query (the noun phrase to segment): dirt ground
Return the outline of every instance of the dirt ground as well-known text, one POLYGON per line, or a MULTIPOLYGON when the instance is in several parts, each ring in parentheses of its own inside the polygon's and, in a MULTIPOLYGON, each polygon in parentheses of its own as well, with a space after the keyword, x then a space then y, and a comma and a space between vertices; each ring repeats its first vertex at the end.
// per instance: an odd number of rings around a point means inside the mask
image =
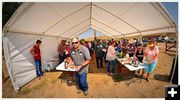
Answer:
MULTIPOLYGON (((40 80, 36 78, 24 86, 23 86, 19 92, 15 92, 11 82, 10 78, 7 78, 6 82, 2 84, 2 97, 5 98, 164 98, 165 94, 165 86, 170 84, 168 81, 168 77, 170 73, 171 68, 173 59, 174 56, 175 58, 175 52, 173 53, 165 53, 165 47, 164 43, 160 43, 158 44, 160 51, 158 63, 155 70, 152 75, 152 79, 148 82, 147 81, 142 79, 141 82, 138 80, 128 86, 125 84, 130 80, 128 76, 132 74, 118 73, 113 76, 108 76, 106 73, 105 62, 104 64, 104 68, 99 70, 96 67, 95 59, 92 60, 90 65, 91 67, 88 74, 89 94, 85 97, 83 93, 81 94, 77 94, 77 90, 75 82, 72 83, 74 84, 68 84, 64 81, 62 79, 62 72, 58 71, 48 72, 44 73, 44 76, 40 80)), ((3 70, 6 70, 5 65, 3 62, 3 70)), ((72 78, 65 75, 64 77, 67 78, 72 78)), ((7 73, 5 73, 5 76, 7 76, 7 73)))

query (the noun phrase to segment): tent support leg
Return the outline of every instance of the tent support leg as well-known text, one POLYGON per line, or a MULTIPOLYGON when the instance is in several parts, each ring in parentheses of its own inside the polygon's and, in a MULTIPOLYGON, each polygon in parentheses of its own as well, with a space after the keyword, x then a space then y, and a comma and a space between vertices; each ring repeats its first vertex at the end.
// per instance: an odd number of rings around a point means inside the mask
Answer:
POLYGON ((2 78, 4 84, 6 81, 6 80, 3 70, 2 73, 2 78))

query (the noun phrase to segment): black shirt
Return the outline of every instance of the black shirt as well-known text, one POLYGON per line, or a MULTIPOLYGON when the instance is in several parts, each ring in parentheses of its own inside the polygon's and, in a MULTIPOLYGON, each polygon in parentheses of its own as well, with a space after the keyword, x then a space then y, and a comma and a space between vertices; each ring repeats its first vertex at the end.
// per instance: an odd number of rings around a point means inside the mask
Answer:
POLYGON ((144 55, 143 50, 143 49, 140 51, 137 50, 136 55, 136 56, 138 59, 138 61, 142 62, 143 58, 143 53, 144 55))

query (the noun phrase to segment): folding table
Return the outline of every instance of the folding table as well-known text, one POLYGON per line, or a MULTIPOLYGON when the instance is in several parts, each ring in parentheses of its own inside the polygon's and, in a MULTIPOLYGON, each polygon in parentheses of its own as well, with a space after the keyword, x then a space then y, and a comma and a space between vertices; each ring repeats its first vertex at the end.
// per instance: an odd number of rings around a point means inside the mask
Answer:
MULTIPOLYGON (((70 73, 76 73, 77 70, 74 68, 67 68, 66 70, 65 66, 65 62, 62 62, 61 64, 56 67, 56 70, 62 71, 63 73, 62 72, 62 77, 61 84, 64 79, 65 81, 64 73, 65 75, 65 72, 70 73)), ((72 77, 72 79, 73 79, 73 78, 72 77)))
MULTIPOLYGON (((121 58, 116 57, 116 59, 130 71, 137 71, 141 69, 143 69, 147 67, 146 64, 140 63, 137 67, 133 67, 135 66, 128 64, 124 64, 126 63, 122 62, 121 58)), ((133 73, 131 80, 130 80, 125 84, 128 86, 132 83, 136 82, 135 81, 135 79, 136 73, 133 73)), ((141 78, 139 78, 140 80, 141 83, 141 78)))

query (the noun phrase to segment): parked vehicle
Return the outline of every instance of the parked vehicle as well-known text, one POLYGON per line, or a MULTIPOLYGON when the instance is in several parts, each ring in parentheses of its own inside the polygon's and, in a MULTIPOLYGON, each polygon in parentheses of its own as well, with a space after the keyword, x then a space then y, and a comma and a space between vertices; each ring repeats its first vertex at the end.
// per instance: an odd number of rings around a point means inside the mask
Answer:
POLYGON ((159 41, 159 42, 163 42, 163 43, 167 41, 163 38, 162 37, 159 41))
POLYGON ((171 43, 177 42, 176 41, 176 39, 174 38, 169 38, 168 42, 171 43))
POLYGON ((164 36, 160 36, 157 41, 160 42, 164 42, 162 43, 166 42, 165 37, 164 36))

